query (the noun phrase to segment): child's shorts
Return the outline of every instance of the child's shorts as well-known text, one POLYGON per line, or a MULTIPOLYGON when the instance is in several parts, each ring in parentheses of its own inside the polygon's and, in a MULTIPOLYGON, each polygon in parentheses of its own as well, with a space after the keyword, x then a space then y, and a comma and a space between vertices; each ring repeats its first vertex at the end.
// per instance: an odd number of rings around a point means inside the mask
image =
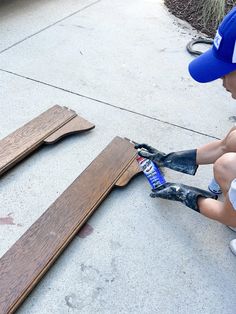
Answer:
POLYGON ((228 193, 229 199, 234 209, 236 210, 236 179, 234 179, 231 183, 231 185, 228 193))

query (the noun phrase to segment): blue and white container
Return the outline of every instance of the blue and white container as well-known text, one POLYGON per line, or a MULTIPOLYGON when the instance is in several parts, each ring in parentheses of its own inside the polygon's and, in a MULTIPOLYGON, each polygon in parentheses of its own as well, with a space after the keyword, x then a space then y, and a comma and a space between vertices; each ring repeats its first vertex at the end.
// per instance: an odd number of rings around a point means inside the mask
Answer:
POLYGON ((166 183, 166 181, 160 170, 155 163, 148 159, 138 156, 137 158, 140 168, 143 172, 147 178, 152 188, 152 189, 156 189, 166 183))

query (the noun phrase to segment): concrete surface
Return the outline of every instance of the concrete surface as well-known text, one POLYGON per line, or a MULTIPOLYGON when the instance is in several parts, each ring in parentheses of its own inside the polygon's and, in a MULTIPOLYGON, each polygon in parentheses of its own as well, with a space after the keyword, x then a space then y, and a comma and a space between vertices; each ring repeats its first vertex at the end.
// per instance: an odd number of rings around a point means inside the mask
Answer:
MULTIPOLYGON (((116 135, 129 137, 139 142, 147 142, 167 152, 174 150, 196 147, 224 135, 235 121, 235 104, 222 88, 220 82, 204 85, 194 83, 188 75, 187 66, 191 58, 185 51, 185 44, 197 34, 189 25, 178 20, 168 13, 162 1, 143 0, 59 1, 8 0, 0 2, 1 51, 0 56, 0 138, 4 137, 54 104, 65 105, 75 110, 82 116, 96 124, 96 128, 89 133, 68 138, 56 145, 42 148, 1 178, 0 215, 0 257, 4 254, 13 244, 116 135)), ((180 204, 149 198, 150 189, 145 178, 141 176, 132 181, 126 188, 113 190, 88 222, 90 235, 77 236, 19 309, 19 314, 78 313, 221 313, 234 314, 236 305, 236 259, 229 250, 228 243, 236 235, 225 226, 205 218, 180 204)), ((211 166, 200 167, 196 176, 192 177, 166 170, 166 178, 206 188, 212 174, 211 166)))

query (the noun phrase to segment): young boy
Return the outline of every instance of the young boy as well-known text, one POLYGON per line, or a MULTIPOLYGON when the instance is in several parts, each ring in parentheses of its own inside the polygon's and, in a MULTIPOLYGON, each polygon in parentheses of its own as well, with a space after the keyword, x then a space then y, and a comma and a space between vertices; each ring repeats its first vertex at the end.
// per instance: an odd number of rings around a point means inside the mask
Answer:
MULTIPOLYGON (((214 164, 214 177, 218 183, 224 196, 224 202, 217 201, 215 194, 193 187, 181 184, 168 182, 157 190, 153 190, 152 197, 157 197, 179 201, 194 210, 209 218, 216 220, 224 224, 234 228, 236 227, 236 127, 233 127, 223 140, 218 140, 196 149, 166 154, 155 149, 146 144, 138 144, 135 148, 145 148, 138 153, 143 157, 151 159, 159 165, 178 171, 189 174, 194 175, 199 165, 208 164, 214 164)), ((197 81, 201 83, 209 82, 221 78, 226 91, 231 93, 232 97, 236 100, 236 6, 226 16, 221 23, 216 34, 213 47, 190 63, 189 68, 190 75, 197 81)), ((230 242, 231 251, 236 255, 236 238, 230 242)))

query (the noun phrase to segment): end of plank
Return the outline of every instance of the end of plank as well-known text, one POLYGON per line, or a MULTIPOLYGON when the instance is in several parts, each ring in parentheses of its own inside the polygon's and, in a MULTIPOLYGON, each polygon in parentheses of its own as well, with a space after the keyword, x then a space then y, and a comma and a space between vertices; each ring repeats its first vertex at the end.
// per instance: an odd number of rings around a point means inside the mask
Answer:
POLYGON ((91 130, 92 129, 96 126, 83 118, 77 115, 76 117, 75 117, 64 125, 63 126, 48 137, 45 140, 44 138, 44 143, 47 144, 53 144, 55 143, 66 136, 77 133, 79 133, 91 130))
MULTIPOLYGON (((129 167, 122 175, 118 180, 115 185, 117 187, 123 187, 127 185, 132 179, 140 173, 141 173, 141 170, 138 163, 136 159, 135 158, 129 167)), ((127 138, 123 138, 126 140, 132 145, 134 145, 135 142, 127 138)), ((136 151, 134 148, 134 152, 136 151)))

